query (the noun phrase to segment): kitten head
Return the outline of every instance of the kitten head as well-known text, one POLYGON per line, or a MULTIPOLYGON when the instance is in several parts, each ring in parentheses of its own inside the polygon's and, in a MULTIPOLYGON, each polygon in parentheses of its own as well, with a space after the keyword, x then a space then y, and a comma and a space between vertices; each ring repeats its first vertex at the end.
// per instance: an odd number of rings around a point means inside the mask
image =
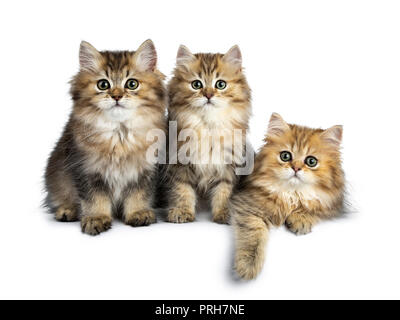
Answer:
POLYGON ((170 101, 171 109, 175 110, 180 108, 185 109, 199 110, 200 112, 231 108, 231 112, 243 110, 249 113, 250 103, 250 90, 242 70, 242 58, 240 50, 238 46, 234 46, 226 54, 215 54, 205 53, 192 54, 186 46, 181 46, 178 51, 175 71, 174 76, 169 83, 170 101))
POLYGON ((71 95, 75 103, 75 111, 85 115, 101 115, 112 121, 124 121, 129 119, 141 109, 163 109, 165 92, 163 82, 163 76, 156 68, 157 56, 153 41, 147 39, 136 52, 130 51, 106 51, 100 52, 87 42, 81 42, 79 55, 80 65, 80 71, 72 81, 71 95))
POLYGON ((342 190, 344 181, 341 166, 340 147, 342 136, 342 126, 334 126, 326 130, 309 128, 295 125, 287 124, 280 115, 274 113, 271 117, 266 138, 267 143, 263 149, 262 153, 264 158, 263 165, 268 178, 275 184, 287 190, 300 190, 306 187, 312 187, 329 193, 342 190))

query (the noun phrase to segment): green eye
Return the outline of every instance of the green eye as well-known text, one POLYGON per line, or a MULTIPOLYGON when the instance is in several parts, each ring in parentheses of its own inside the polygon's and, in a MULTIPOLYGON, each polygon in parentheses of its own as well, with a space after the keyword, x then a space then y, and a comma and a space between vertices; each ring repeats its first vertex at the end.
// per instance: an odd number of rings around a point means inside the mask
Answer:
POLYGON ((286 151, 282 151, 280 154, 280 158, 283 162, 287 162, 292 160, 292 154, 290 152, 286 151))
POLYGON ((311 156, 307 156, 309 157, 306 157, 305 161, 304 161, 307 166, 311 167, 315 167, 317 165, 318 161, 315 157, 311 156))
POLYGON ((191 84, 193 89, 198 90, 204 87, 203 86, 203 85, 201 81, 199 80, 194 80, 191 84))
POLYGON ((227 84, 224 80, 218 80, 215 85, 215 86, 218 90, 222 90, 226 88, 227 84))
POLYGON ((126 83, 125 87, 130 90, 134 90, 138 88, 139 84, 139 82, 135 79, 128 79, 126 83))
POLYGON ((102 79, 97 82, 97 86, 99 90, 103 90, 103 91, 108 89, 110 88, 110 84, 108 80, 104 79, 102 79))

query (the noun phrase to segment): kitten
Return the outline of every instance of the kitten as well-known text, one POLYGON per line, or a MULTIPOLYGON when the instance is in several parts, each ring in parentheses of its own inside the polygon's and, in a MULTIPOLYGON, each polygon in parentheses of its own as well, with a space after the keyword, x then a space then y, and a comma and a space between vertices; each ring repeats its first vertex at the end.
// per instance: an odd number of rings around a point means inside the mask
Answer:
POLYGON ((270 226, 278 226, 284 223, 290 231, 298 235, 307 234, 318 221, 338 216, 342 211, 344 192, 344 174, 341 167, 340 145, 342 137, 342 126, 335 126, 326 130, 316 129, 287 124, 278 114, 274 113, 271 118, 265 143, 256 158, 254 172, 244 180, 241 186, 232 198, 230 205, 232 213, 236 239, 235 269, 240 277, 246 279, 254 279, 261 270, 264 262, 264 252, 270 226))
POLYGON ((242 56, 238 46, 234 46, 225 54, 192 54, 186 46, 181 46, 178 51, 176 66, 173 76, 168 86, 169 92, 169 121, 176 121, 178 137, 184 136, 177 141, 178 158, 190 150, 190 155, 186 163, 179 162, 168 165, 166 182, 169 188, 168 198, 169 206, 167 221, 175 223, 193 222, 195 218, 195 210, 198 196, 210 196, 213 220, 218 223, 228 223, 229 218, 228 207, 228 202, 237 179, 235 169, 242 160, 240 152, 234 152, 244 146, 246 138, 245 134, 251 112, 250 98, 250 90, 242 69, 242 56), (211 154, 218 149, 212 144, 203 144, 206 140, 210 141, 210 136, 215 141, 223 141, 220 152, 216 152, 216 158, 211 154), (197 138, 202 137, 201 146, 198 139, 186 141, 185 133, 189 128, 195 133, 197 138), (243 135, 240 139, 234 140, 234 147, 231 142, 235 130, 241 130, 243 135), (232 161, 223 161, 232 157, 232 161))
POLYGON ((100 52, 86 42, 82 42, 80 48, 80 70, 71 83, 71 93, 73 101, 73 109, 62 135, 49 159, 45 175, 45 183, 47 194, 46 204, 55 214, 55 218, 60 221, 74 221, 80 219, 83 232, 92 235, 96 235, 110 228, 113 216, 120 216, 126 224, 133 226, 148 225, 156 221, 152 206, 156 168, 154 163, 146 159, 146 152, 150 143, 146 139, 146 135, 149 130, 157 128, 165 131, 165 114, 167 99, 166 91, 163 82, 164 77, 156 68, 157 57, 155 48, 151 40, 146 40, 136 52, 124 51, 112 52, 108 51, 100 52))

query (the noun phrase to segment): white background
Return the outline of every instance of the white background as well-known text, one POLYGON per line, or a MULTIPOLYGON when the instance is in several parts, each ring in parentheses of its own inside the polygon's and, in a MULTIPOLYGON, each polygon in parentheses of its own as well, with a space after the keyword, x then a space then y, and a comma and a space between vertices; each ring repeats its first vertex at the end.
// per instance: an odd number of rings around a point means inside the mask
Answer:
POLYGON ((9 1, 2 5, 0 21, 1 34, 0 69, 1 94, 0 131, 1 143, 0 298, 224 299, 333 298, 400 298, 399 178, 400 36, 400 7, 398 1, 170 1, 71 1, 9 1), (260 146, 271 112, 278 112, 289 122, 316 127, 326 127, 337 124, 344 124, 344 164, 352 200, 357 212, 344 219, 317 225, 311 235, 296 237, 282 228, 272 231, 265 268, 257 280, 247 283, 234 282, 231 275, 232 245, 232 228, 211 223, 209 213, 201 213, 195 223, 182 225, 159 223, 146 228, 132 228, 116 222, 113 229, 97 237, 81 234, 78 223, 58 223, 41 209, 42 177, 47 157, 59 136, 71 109, 68 80, 78 71, 78 48, 81 40, 89 41, 99 49, 136 49, 146 38, 151 38, 159 51, 159 69, 170 77, 179 44, 183 43, 193 51, 225 52, 236 43, 241 47, 248 80, 253 90, 253 116, 251 122, 251 140, 256 147, 260 146))

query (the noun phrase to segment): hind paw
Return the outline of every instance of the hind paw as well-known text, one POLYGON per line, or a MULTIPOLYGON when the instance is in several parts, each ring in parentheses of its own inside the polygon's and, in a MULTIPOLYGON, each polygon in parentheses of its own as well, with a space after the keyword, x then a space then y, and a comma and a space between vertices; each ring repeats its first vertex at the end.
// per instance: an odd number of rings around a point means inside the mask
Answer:
POLYGON ((76 221, 78 220, 78 216, 76 210, 71 208, 65 207, 60 207, 56 210, 55 215, 56 220, 60 221, 61 222, 69 222, 76 221))

